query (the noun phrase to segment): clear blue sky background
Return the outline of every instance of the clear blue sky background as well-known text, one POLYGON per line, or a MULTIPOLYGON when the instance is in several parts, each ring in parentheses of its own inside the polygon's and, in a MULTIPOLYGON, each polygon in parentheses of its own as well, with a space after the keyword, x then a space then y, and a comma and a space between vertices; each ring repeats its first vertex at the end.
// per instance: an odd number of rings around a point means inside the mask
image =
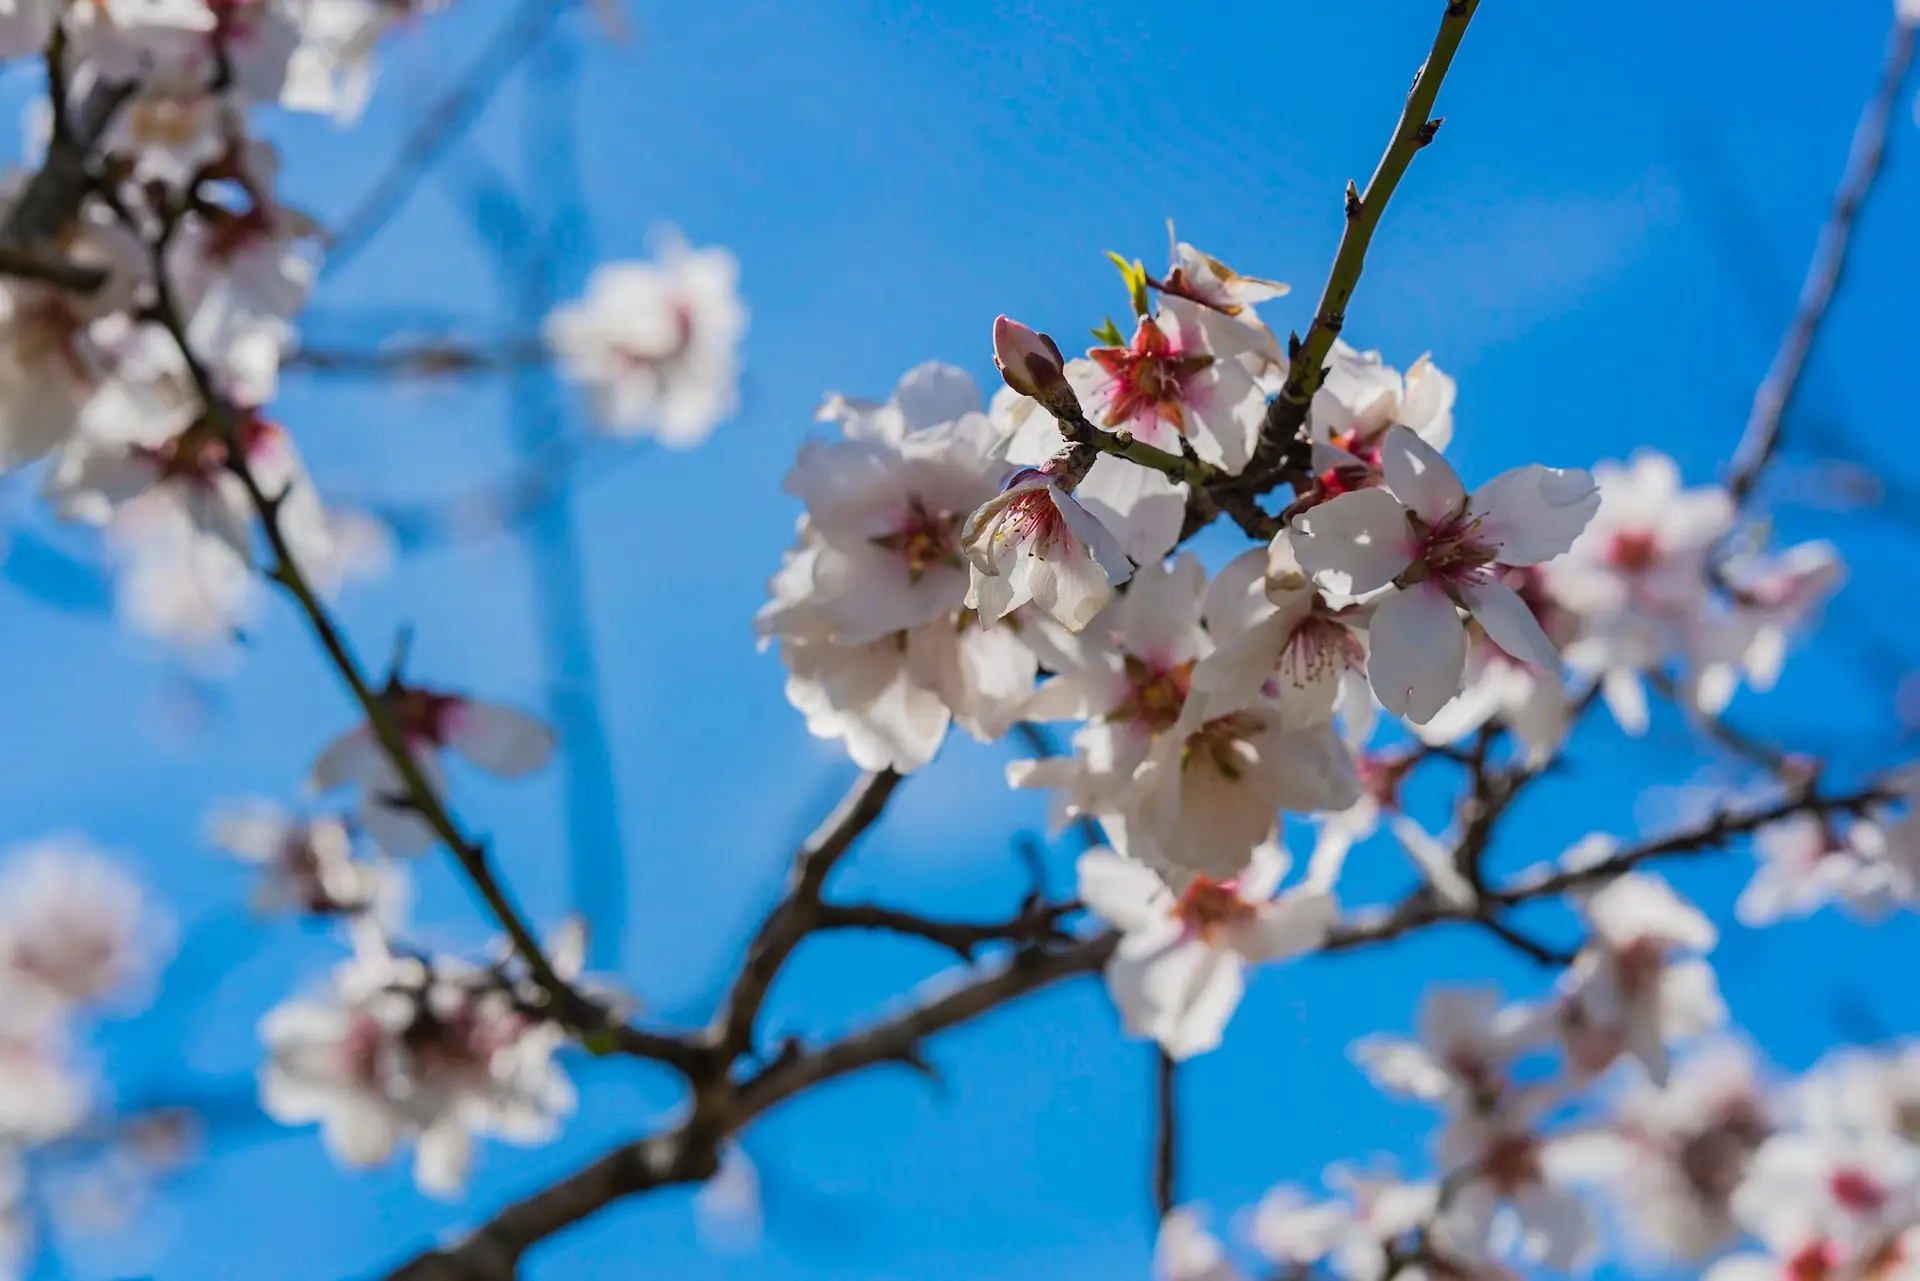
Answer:
MULTIPOLYGON (((622 977, 665 1020, 696 1020, 780 878, 790 848, 852 776, 836 746, 809 740, 749 626, 796 512, 778 485, 826 389, 881 396, 910 364, 939 357, 988 376, 988 324, 1002 310, 1065 336, 1124 306, 1105 248, 1162 261, 1165 221, 1238 268, 1296 283, 1271 321, 1303 327, 1338 237, 1342 185, 1371 171, 1436 22, 1436 0, 1350 3, 781 3, 634 4, 638 40, 609 45, 583 20, 560 24, 580 56, 577 144, 586 224, 561 289, 578 289, 585 255, 640 256, 656 219, 737 251, 752 312, 743 413, 694 454, 618 450, 587 479, 578 508, 627 859, 622 977)), ((1705 480, 1730 450, 1791 299, 1881 50, 1888 3, 1554 5, 1487 2, 1442 96, 1446 127, 1393 202, 1347 328, 1401 367, 1428 349, 1461 386, 1455 459, 1470 480, 1526 460, 1576 466, 1654 442, 1705 480)), ((337 1172, 310 1131, 279 1132, 250 1111, 255 1019, 339 955, 324 936, 245 916, 246 876, 202 847, 200 817, 213 797, 292 794, 318 746, 352 717, 292 615, 272 607, 230 677, 198 681, 110 625, 93 585, 21 539, 0 597, 9 733, 0 737, 0 842, 76 827, 120 852, 175 906, 187 941, 153 1014, 102 1029, 93 1053, 128 1103, 201 1097, 219 1105, 206 1159, 167 1190, 138 1245, 69 1248, 43 1275, 325 1279, 364 1275, 660 1120, 670 1082, 645 1067, 584 1068, 582 1114, 549 1149, 485 1148, 468 1202, 441 1206, 414 1193, 404 1169, 337 1172)), ((1122 1039, 1099 987, 1083 981, 939 1041, 945 1089, 887 1071, 840 1084, 764 1121, 746 1139, 767 1183, 768 1237, 744 1258, 705 1250, 682 1192, 611 1211, 532 1256, 530 1277, 1027 1278, 1146 1275, 1150 1052, 1122 1039)), ((1183 1074, 1185 1191, 1227 1216, 1277 1180, 1312 1181, 1326 1162, 1387 1151, 1420 1162, 1427 1115, 1379 1101, 1344 1055, 1356 1035, 1407 1026, 1424 982, 1492 974, 1524 993, 1543 981, 1477 939, 1438 934, 1380 952, 1269 971, 1254 984, 1227 1047, 1183 1074)), ((521 85, 516 80, 376 244, 320 290, 314 334, 368 344, 408 322, 500 334, 511 304, 473 215, 491 181, 524 182, 521 85)), ((1837 518, 1778 504, 1788 534, 1840 536, 1858 577, 1831 615, 1834 649, 1801 659, 1772 701, 1737 704, 1744 722, 1862 769, 1892 759, 1890 700, 1912 615, 1911 535, 1886 514, 1837 518)), ((290 378, 280 408, 330 491, 380 501, 431 500, 510 469, 516 448, 499 379, 408 390, 290 378)), ((1911 369, 1920 141, 1903 105, 1891 166, 1800 416, 1897 483, 1915 429, 1911 369)), ((501 536, 415 555, 342 605, 357 644, 376 658, 410 620, 420 676, 538 705, 544 689, 525 549, 501 536)), ((1731 1005, 1770 1056, 1798 1068, 1836 1039, 1915 1028, 1911 922, 1868 931, 1828 916, 1758 935, 1731 927, 1718 959, 1731 1005)), ((842 886, 957 915, 1002 912, 1023 888, 1011 839, 1043 824, 1041 804, 1001 789, 1004 750, 953 741, 850 862, 842 886)), ((509 12, 500 0, 470 0, 397 39, 363 128, 289 122, 288 194, 327 222, 355 203, 425 103, 509 12)), ((1604 723, 1580 735, 1574 772, 1515 816, 1496 857, 1509 867, 1553 854, 1593 828, 1629 833, 1711 765, 1669 721, 1637 755, 1604 723)), ((945 962, 910 944, 838 939, 808 947, 774 995, 771 1029, 828 1034, 945 962)), ((569 909, 558 777, 508 785, 457 773, 454 800, 496 843, 518 894, 543 922, 569 909)), ((477 948, 487 931, 458 883, 433 860, 420 865, 419 939, 477 948)), ((1678 874, 1722 918, 1746 871, 1733 857, 1678 874)), ((1355 894, 1400 889, 1405 865, 1384 846, 1356 858, 1355 894)))

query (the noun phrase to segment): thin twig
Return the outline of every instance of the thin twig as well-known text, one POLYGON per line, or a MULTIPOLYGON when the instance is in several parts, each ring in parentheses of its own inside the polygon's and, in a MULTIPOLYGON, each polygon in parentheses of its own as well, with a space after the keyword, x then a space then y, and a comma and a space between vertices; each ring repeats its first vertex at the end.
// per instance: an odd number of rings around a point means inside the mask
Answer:
POLYGON ((1082 909, 1078 901, 1056 904, 1030 903, 1009 919, 989 922, 962 922, 941 920, 885 905, 866 903, 821 903, 814 912, 813 931, 862 930, 890 933, 922 939, 955 953, 963 961, 972 962, 981 948, 994 942, 1030 946, 1062 940, 1061 920, 1082 909))
POLYGON ((408 805, 445 844, 526 965, 533 982, 550 998, 556 1020, 578 1032, 590 1048, 614 1050, 660 1061, 687 1072, 701 1060, 697 1049, 682 1040, 624 1025, 562 978, 494 873, 484 844, 466 834, 424 773, 395 720, 388 700, 375 688, 294 555, 279 517, 287 494, 265 493, 241 445, 239 413, 221 392, 189 340, 165 259, 175 219, 150 248, 155 292, 154 315, 178 347, 206 409, 228 446, 228 468, 243 483, 274 561, 265 574, 292 598, 342 681, 348 686, 396 776, 408 805))
POLYGON ((1914 59, 1916 32, 1906 19, 1896 15, 1887 38, 1886 50, 1875 90, 1864 107, 1855 130, 1847 164, 1802 287, 1798 305, 1756 395, 1726 485, 1737 504, 1746 502, 1780 445, 1784 419, 1792 403, 1845 272, 1856 222, 1883 169, 1891 118, 1914 59))
POLYGON ((1346 226, 1316 312, 1304 338, 1291 350, 1288 377, 1279 395, 1269 402, 1255 455, 1240 477, 1240 488, 1253 493, 1265 493, 1300 463, 1295 454, 1312 399, 1322 381, 1325 362, 1344 325, 1348 307, 1360 279, 1370 241, 1395 190, 1416 154, 1433 140, 1441 122, 1431 116, 1440 88, 1480 0, 1448 0, 1430 53, 1417 74, 1389 144, 1363 192, 1349 184, 1346 197, 1346 226))
POLYGON ((1179 1202, 1177 1190, 1178 1127, 1177 1100, 1177 1063, 1157 1045, 1154 1049, 1155 1075, 1155 1136, 1152 1192, 1156 1223, 1166 1217, 1179 1202))
MULTIPOLYGON (((428 340, 368 350, 318 347, 303 347, 288 353, 282 363, 283 370, 356 378, 432 378, 458 374, 512 371, 544 363, 550 355, 543 343, 533 339, 518 339, 492 345, 469 345, 451 341, 428 340)), ((4 257, 0 257, 0 274, 7 274, 4 257)))
POLYGON ((864 774, 843 798, 835 810, 803 844, 793 860, 786 893, 765 918, 749 944, 742 966, 722 1007, 706 1036, 719 1058, 728 1061, 751 1049, 755 1022, 773 981, 804 936, 819 925, 822 893, 831 870, 862 833, 876 821, 904 776, 890 769, 864 774))

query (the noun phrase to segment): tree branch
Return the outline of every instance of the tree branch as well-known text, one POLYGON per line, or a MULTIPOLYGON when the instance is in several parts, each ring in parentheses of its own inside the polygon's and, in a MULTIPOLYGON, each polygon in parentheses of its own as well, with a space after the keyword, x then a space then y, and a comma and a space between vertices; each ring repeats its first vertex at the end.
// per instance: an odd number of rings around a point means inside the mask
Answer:
POLYGON ((1178 1128, 1177 1099, 1177 1064, 1165 1051, 1156 1046, 1154 1050, 1155 1062, 1155 1137, 1152 1193, 1156 1224, 1179 1204, 1177 1188, 1178 1128))
POLYGON ((708 1046, 727 1063, 751 1049, 755 1022, 771 985, 799 942, 821 922, 821 895, 832 868, 879 816, 904 776, 890 769, 863 774, 828 818, 803 844, 793 860, 786 894, 767 915, 748 946, 746 957, 724 1004, 706 1035, 708 1046))
POLYGON ((988 943, 1008 943, 1028 947, 1062 940, 1061 919, 1082 909, 1078 901, 1051 905, 1030 901, 1012 918, 994 922, 956 922, 939 920, 878 904, 820 904, 815 914, 813 931, 866 930, 889 932, 923 939, 955 953, 962 961, 973 962, 979 949, 988 943))
POLYGON ((697 1050, 683 1040, 626 1026, 560 976, 493 871, 485 845, 466 834, 425 775, 394 719, 387 699, 376 690, 295 557, 279 518, 286 495, 265 493, 251 467, 240 438, 239 416, 191 345, 166 265, 167 251, 178 218, 169 218, 150 250, 156 296, 153 313, 179 349, 205 407, 227 447, 227 465, 246 490, 274 561, 265 574, 292 598, 331 663, 360 706, 380 748, 395 771, 407 803, 447 847, 528 968, 532 980, 548 997, 556 1020, 580 1034, 585 1045, 599 1052, 614 1049, 690 1071, 701 1061, 697 1050))
POLYGON ((1856 221, 1883 168, 1890 122, 1914 58, 1916 32, 1903 17, 1894 17, 1876 88, 1862 111, 1853 138, 1849 158, 1802 287, 1798 305, 1756 395, 1726 485, 1736 503, 1745 503, 1778 450, 1785 416, 1792 403, 1846 269, 1856 221))
MULTIPOLYGON (((364 350, 304 346, 287 354, 282 363, 282 369, 313 374, 363 378, 427 378, 467 373, 511 371, 545 363, 549 354, 543 343, 533 339, 516 339, 489 345, 465 344, 456 341, 428 340, 364 350)), ((4 257, 0 255, 0 274, 7 274, 4 257)))
POLYGON ((1364 192, 1357 192, 1350 182, 1346 199, 1347 223, 1316 313, 1304 338, 1290 350, 1288 377, 1279 395, 1269 402, 1255 455, 1237 481, 1237 488, 1250 493, 1265 493, 1302 462, 1295 453, 1314 393, 1322 383, 1325 362, 1344 325, 1347 309, 1360 280, 1371 239, 1397 186, 1418 151, 1432 141, 1442 121, 1430 117, 1442 83, 1480 0, 1448 0, 1430 53, 1417 74, 1394 133, 1364 192))

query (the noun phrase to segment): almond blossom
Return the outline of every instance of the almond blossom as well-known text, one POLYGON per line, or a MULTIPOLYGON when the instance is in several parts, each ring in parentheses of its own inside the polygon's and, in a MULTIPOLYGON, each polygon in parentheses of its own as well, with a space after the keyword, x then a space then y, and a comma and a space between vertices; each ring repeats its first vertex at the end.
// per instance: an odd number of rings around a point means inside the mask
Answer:
POLYGON ((532 1018, 488 973, 392 956, 362 931, 355 955, 338 968, 323 999, 288 1001, 268 1013, 259 1027, 269 1057, 261 1077, 261 1106, 281 1124, 320 1123, 323 1140, 337 1161, 352 1168, 383 1164, 407 1140, 415 1146, 414 1176, 422 1190, 445 1197, 458 1192, 465 1182, 475 1134, 487 1134, 522 1144, 546 1142, 573 1105, 573 1089, 552 1058, 563 1037, 554 1025, 532 1018))
POLYGON ((1541 1013, 1531 1007, 1507 1004, 1495 988, 1436 986, 1424 993, 1419 1012, 1417 1041, 1388 1034, 1368 1036, 1354 1045, 1353 1054, 1377 1087, 1398 1094, 1458 1110, 1495 1111, 1508 1099, 1514 1062, 1544 1041, 1541 1013))
MULTIPOLYGON (((1753 1156, 1746 1175, 1731 1199, 1735 1217, 1785 1265, 1773 1274, 1806 1277, 1901 1275, 1913 1265, 1915 1227, 1920 1224, 1920 1155, 1908 1145, 1884 1136, 1841 1136, 1786 1131, 1769 1138, 1753 1156)), ((1759 1275, 1760 1268, 1754 1267, 1743 1275, 1759 1275)))
POLYGON ((1154 1038, 1169 1056, 1179 1061, 1216 1048, 1243 992, 1245 967, 1306 952, 1321 943, 1338 914, 1332 899, 1322 890, 1301 887, 1275 895, 1288 863, 1277 847, 1269 845, 1257 852, 1242 875, 1224 880, 1192 875, 1178 893, 1153 868, 1104 849, 1091 850, 1078 859, 1079 894, 1089 909, 1121 930, 1122 940, 1107 967, 1108 986, 1131 1035, 1154 1038))
MULTIPOLYGON (((1381 1281, 1420 1267, 1398 1267, 1389 1250, 1402 1244, 1402 1239, 1433 1221, 1438 1205, 1438 1188, 1430 1183, 1407 1183, 1391 1176, 1366 1174, 1334 1166, 1325 1173, 1328 1186, 1342 1195, 1338 1199, 1311 1203, 1298 1188, 1280 1186, 1266 1193, 1253 1214, 1252 1238, 1262 1255, 1286 1269, 1309 1269, 1323 1264, 1344 1281, 1381 1281)), ((1466 1276, 1471 1274, 1463 1261, 1449 1260, 1451 1266, 1433 1268, 1429 1275, 1466 1276)), ((1428 1242, 1425 1254, 1437 1255, 1437 1242, 1428 1242)))
POLYGON ((354 859, 352 837, 344 821, 328 814, 303 819, 271 801, 256 799, 223 807, 208 826, 212 843, 243 861, 262 866, 264 875, 253 897, 254 907, 263 912, 297 911, 322 916, 375 912, 381 919, 390 919, 402 884, 392 870, 354 859))
POLYGON ((1249 551, 1223 568, 1208 591, 1209 630, 1218 647, 1195 667, 1193 685, 1207 698, 1209 708, 1230 711, 1265 698, 1277 705, 1291 726, 1302 727, 1331 721, 1348 675, 1365 670, 1365 654, 1353 613, 1332 609, 1299 569, 1284 532, 1264 551, 1249 551))
MULTIPOLYGON (((501 778, 518 778, 542 768, 554 752, 555 735, 547 725, 517 709, 467 696, 402 685, 382 694, 387 711, 428 785, 437 792, 445 790, 439 752, 449 750, 482 770, 501 778)), ((370 725, 364 723, 329 743, 316 761, 308 785, 317 794, 350 785, 358 788, 358 820, 363 830, 387 853, 396 857, 422 854, 435 843, 435 832, 409 801, 408 789, 370 725)))
POLYGON ((60 837, 33 843, 13 850, 0 874, 0 1006, 0 1018, 56 1016, 72 1008, 138 994, 171 939, 171 925, 154 911, 140 885, 115 863, 79 839, 60 837))
POLYGON ((1710 920, 1659 877, 1630 871, 1586 895, 1580 906, 1593 934, 1566 975, 1566 994, 1561 1012, 1563 1037, 1570 1060, 1583 1074, 1596 1075, 1623 1053, 1636 1057, 1656 1084, 1667 1081, 1670 1041, 1711 1032, 1724 1024, 1726 1013, 1712 968, 1702 955, 1716 946, 1718 933, 1710 920))
POLYGON ((1227 1257, 1219 1241, 1207 1229, 1197 1211, 1183 1207, 1170 1210, 1161 1221, 1154 1249, 1153 1274, 1155 1281, 1243 1281, 1242 1274, 1227 1257))
POLYGON ((1331 495, 1379 483, 1384 435, 1395 425, 1408 428, 1438 452, 1446 449, 1453 435, 1454 380, 1437 369, 1426 355, 1419 358, 1403 375, 1384 363, 1379 351, 1360 352, 1337 338, 1330 352, 1326 375, 1309 408, 1309 430, 1314 443, 1313 464, 1321 489, 1331 495))
POLYGON ((1497 645, 1516 657, 1550 668, 1558 664, 1558 654, 1523 601, 1499 578, 1502 567, 1538 564, 1565 551, 1599 506, 1598 494, 1586 472, 1529 466, 1501 474, 1469 496, 1449 464, 1412 431, 1395 425, 1382 438, 1380 459, 1386 485, 1338 495, 1296 517, 1291 532, 1293 550, 1302 568, 1323 588, 1351 597, 1394 584, 1396 589, 1375 604, 1369 626, 1369 668, 1373 689, 1387 709, 1416 723, 1428 722, 1460 689, 1468 638, 1455 607, 1467 609, 1497 645))
POLYGON ((1187 442, 1202 461, 1231 473, 1241 470, 1251 456, 1265 404, 1265 395, 1233 351, 1215 349, 1206 317, 1216 314, 1181 297, 1162 297, 1158 314, 1140 317, 1130 343, 1124 347, 1098 347, 1066 365, 1066 377, 1095 426, 1124 433, 1175 455, 1187 442))
POLYGON ((1075 633, 1081 631, 1113 598, 1114 588, 1128 580, 1134 568, 1114 535, 1075 501, 1069 474, 1027 467, 1010 477, 1000 493, 974 511, 960 533, 971 566, 966 604, 990 624, 1030 601, 1075 633))
POLYGON ((546 320, 545 335, 568 376, 586 385, 593 414, 607 430, 620 435, 652 434, 670 447, 685 448, 701 443, 717 423, 731 416, 738 406, 738 346, 747 324, 747 311, 737 295, 738 263, 730 251, 715 247, 695 249, 669 228, 659 234, 655 262, 610 263, 595 269, 582 300, 556 308, 546 320))
POLYGON ((1886 827, 1868 817, 1847 821, 1831 815, 1799 814, 1758 830, 1752 845, 1758 864, 1734 911, 1741 923, 1756 927, 1810 914, 1829 904, 1840 903, 1869 921, 1885 916, 1893 907, 1916 899, 1915 868, 1891 857, 1886 827))
POLYGON ((1590 1172, 1597 1153, 1585 1135, 1556 1136, 1539 1133, 1537 1126, 1546 1097, 1536 1092, 1493 1114, 1469 1113, 1452 1116, 1441 1138, 1439 1160, 1455 1188, 1441 1216, 1447 1243, 1475 1258, 1496 1253, 1503 1239, 1514 1240, 1522 1257, 1562 1273, 1585 1270, 1597 1257, 1602 1240, 1588 1206, 1571 1190, 1590 1172))

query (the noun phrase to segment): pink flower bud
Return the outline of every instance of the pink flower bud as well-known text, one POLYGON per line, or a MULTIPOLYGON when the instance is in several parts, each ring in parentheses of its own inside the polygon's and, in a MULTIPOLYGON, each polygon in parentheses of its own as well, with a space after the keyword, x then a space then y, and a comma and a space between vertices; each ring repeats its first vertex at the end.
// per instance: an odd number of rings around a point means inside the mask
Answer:
POLYGON ((1064 360, 1057 346, 1050 337, 1001 315, 995 320, 993 332, 995 361, 1009 387, 1022 394, 1044 400, 1051 393, 1065 387, 1064 360))

